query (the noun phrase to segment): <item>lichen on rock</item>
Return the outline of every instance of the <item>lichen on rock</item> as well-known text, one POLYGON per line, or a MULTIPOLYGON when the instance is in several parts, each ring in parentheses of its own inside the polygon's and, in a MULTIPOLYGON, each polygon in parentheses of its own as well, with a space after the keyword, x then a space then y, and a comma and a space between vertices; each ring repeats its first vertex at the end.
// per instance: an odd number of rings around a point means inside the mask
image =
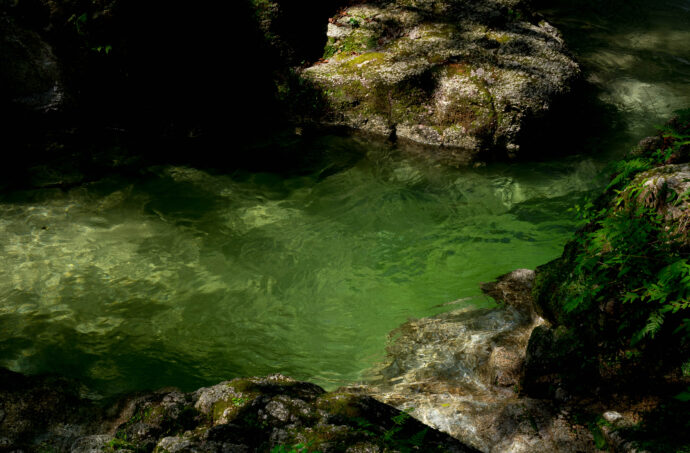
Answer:
POLYGON ((375 1, 346 8, 330 19, 327 44, 324 53, 325 60, 303 70, 300 74, 323 91, 327 106, 325 115, 317 120, 324 123, 345 126, 429 146, 466 150, 471 156, 488 149, 500 149, 511 157, 518 153, 524 124, 546 114, 555 99, 569 92, 570 86, 580 72, 577 64, 568 56, 558 32, 546 22, 533 23, 526 20, 519 1, 484 2, 391 0, 375 1))
POLYGON ((363 394, 344 391, 328 393, 314 384, 297 381, 279 374, 262 377, 239 378, 187 393, 171 389, 126 397, 107 407, 77 395, 77 385, 68 381, 42 377, 29 378, 0 369, 0 383, 6 384, 0 389, 0 451, 46 451, 82 453, 101 452, 228 452, 309 451, 333 452, 436 451, 471 453, 476 451, 449 436, 424 425, 407 414, 363 394))

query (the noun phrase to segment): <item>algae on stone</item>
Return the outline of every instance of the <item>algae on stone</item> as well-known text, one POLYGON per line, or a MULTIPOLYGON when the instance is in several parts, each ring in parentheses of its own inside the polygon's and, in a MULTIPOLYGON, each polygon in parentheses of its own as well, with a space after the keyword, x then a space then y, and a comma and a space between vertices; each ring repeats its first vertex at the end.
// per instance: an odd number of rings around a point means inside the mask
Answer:
POLYGON ((393 408, 364 395, 345 392, 326 393, 318 386, 279 375, 235 379, 189 393, 167 390, 121 399, 108 411, 76 395, 76 386, 45 378, 29 378, 0 370, 0 382, 6 385, 0 391, 0 449, 8 445, 22 451, 48 451, 82 453, 97 451, 114 452, 131 452, 152 451, 157 453, 191 451, 327 451, 336 452, 369 451, 443 451, 463 453, 478 452, 447 435, 428 427, 393 408))
POLYGON ((567 54, 558 32, 546 22, 532 23, 525 20, 520 0, 477 4, 446 0, 432 2, 395 0, 366 3, 344 9, 330 20, 327 33, 328 39, 323 56, 326 60, 302 70, 301 75, 323 91, 326 104, 326 114, 317 120, 326 124, 339 125, 431 146, 464 149, 472 155, 490 149, 501 149, 510 156, 518 153, 524 123, 544 115, 550 108, 555 99, 568 93, 572 82, 579 74, 579 67, 567 54))

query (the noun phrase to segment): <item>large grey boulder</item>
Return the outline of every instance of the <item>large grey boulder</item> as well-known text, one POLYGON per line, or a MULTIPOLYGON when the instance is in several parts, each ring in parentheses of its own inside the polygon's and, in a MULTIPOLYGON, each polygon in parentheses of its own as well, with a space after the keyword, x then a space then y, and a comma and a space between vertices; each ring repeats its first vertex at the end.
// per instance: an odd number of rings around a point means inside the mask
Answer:
POLYGON ((520 0, 471 1, 463 0, 393 0, 370 2, 346 8, 329 20, 324 60, 302 71, 302 75, 322 91, 328 112, 320 121, 329 124, 340 125, 435 147, 446 147, 469 159, 484 149, 499 149, 511 156, 518 154, 522 135, 526 125, 548 113, 555 99, 567 94, 579 73, 578 65, 569 57, 558 31, 544 21, 526 20, 520 0))

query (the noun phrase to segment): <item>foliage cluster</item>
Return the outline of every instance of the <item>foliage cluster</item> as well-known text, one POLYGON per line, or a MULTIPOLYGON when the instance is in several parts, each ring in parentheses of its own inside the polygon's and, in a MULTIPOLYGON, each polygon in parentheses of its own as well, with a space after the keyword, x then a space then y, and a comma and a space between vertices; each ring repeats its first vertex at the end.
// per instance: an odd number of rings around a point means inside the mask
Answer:
POLYGON ((686 231, 671 226, 665 212, 671 205, 679 206, 687 201, 687 194, 678 194, 665 185, 652 195, 639 174, 667 164, 687 162, 690 148, 690 110, 685 110, 660 130, 657 147, 637 151, 614 165, 614 175, 603 196, 576 208, 581 224, 574 240, 569 243, 563 256, 539 269, 535 289, 537 303, 552 321, 578 330, 585 347, 596 352, 600 373, 615 375, 643 364, 647 372, 661 374, 680 367, 690 356, 690 257, 686 231))

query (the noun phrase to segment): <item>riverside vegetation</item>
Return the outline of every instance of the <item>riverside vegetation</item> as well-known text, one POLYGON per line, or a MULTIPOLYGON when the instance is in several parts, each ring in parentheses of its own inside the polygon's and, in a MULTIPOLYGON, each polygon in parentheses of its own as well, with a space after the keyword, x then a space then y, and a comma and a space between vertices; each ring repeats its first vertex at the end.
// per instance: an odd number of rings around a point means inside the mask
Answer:
MULTIPOLYGON (((661 130, 658 136, 645 140, 625 159, 613 165, 614 176, 600 197, 575 208, 581 220, 581 226, 574 240, 569 242, 562 257, 538 269, 535 287, 536 302, 543 316, 557 324, 573 328, 595 355, 585 357, 576 365, 583 370, 596 370, 600 375, 620 379, 625 376, 634 380, 641 379, 635 367, 642 366, 653 377, 663 376, 672 370, 687 370, 690 357, 690 311, 689 216, 690 181, 687 164, 690 159, 690 110, 684 110, 661 130)), ((573 384, 580 376, 574 372, 573 384)))
POLYGON ((579 395, 594 394, 605 400, 614 394, 640 402, 648 395, 654 395, 639 425, 626 427, 629 435, 640 440, 640 446, 651 451, 690 451, 688 435, 690 404, 690 269, 689 261, 690 129, 690 110, 684 110, 660 130, 658 135, 644 140, 624 159, 612 165, 613 177, 601 196, 576 208, 581 220, 581 227, 560 258, 537 269, 534 291, 535 307, 553 325, 536 327, 527 346, 523 385, 526 392, 533 395, 555 397, 559 389, 579 395))
POLYGON ((524 451, 622 451, 689 452, 688 424, 690 385, 688 326, 688 248, 689 126, 688 111, 682 111, 655 136, 644 139, 626 158, 609 166, 613 176, 598 198, 574 209, 582 214, 580 227, 561 257, 532 271, 520 269, 482 287, 505 307, 497 310, 459 310, 407 323, 395 331, 383 366, 375 370, 368 391, 377 398, 402 409, 415 407, 414 414, 424 422, 450 433, 485 452, 524 451))

